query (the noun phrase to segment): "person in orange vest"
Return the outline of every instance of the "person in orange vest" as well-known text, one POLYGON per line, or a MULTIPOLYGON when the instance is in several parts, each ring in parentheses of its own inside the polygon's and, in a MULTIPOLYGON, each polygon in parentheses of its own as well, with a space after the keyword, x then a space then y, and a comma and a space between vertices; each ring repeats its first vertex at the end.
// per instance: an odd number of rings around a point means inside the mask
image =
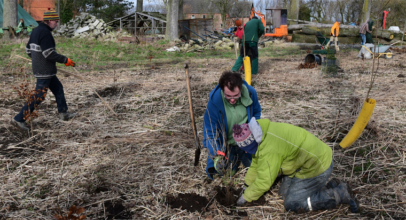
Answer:
POLYGON ((336 51, 339 51, 338 42, 339 29, 339 25, 341 22, 340 18, 339 20, 338 18, 335 23, 333 25, 331 29, 330 35, 331 35, 329 43, 326 45, 326 49, 328 49, 329 46, 333 41, 334 40, 335 47, 336 51))

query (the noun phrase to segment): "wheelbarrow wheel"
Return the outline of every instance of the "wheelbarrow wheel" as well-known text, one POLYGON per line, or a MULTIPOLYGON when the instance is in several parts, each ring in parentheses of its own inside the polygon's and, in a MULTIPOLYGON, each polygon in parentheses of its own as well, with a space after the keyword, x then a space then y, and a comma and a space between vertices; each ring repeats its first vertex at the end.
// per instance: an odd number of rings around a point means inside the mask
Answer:
POLYGON ((393 58, 393 54, 385 54, 385 58, 388 59, 392 59, 393 58))

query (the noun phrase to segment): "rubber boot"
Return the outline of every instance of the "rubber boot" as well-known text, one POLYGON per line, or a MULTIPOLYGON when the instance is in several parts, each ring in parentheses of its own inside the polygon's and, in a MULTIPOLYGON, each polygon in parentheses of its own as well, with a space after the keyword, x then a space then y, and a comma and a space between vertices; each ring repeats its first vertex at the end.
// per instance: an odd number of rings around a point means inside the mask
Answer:
POLYGON ((12 122, 13 125, 21 130, 25 131, 29 131, 30 129, 25 122, 20 122, 16 121, 13 117, 12 122))
POLYGON ((340 184, 341 181, 340 180, 336 178, 332 178, 326 185, 327 190, 328 189, 332 189, 336 187, 340 184))
POLYGON ((64 121, 67 121, 75 117, 77 114, 75 113, 63 112, 65 113, 59 113, 59 118, 64 121))
POLYGON ((351 212, 355 213, 359 211, 359 204, 357 200, 354 196, 352 192, 352 190, 346 183, 342 182, 341 182, 338 186, 333 189, 335 194, 336 200, 338 203, 339 204, 349 204, 351 212))

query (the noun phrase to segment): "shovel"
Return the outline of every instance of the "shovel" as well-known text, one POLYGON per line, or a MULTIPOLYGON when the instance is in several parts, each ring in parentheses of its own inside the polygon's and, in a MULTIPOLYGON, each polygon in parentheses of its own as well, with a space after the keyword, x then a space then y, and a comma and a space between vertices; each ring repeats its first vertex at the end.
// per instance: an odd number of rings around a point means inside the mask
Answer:
POLYGON ((199 162, 201 152, 201 148, 200 146, 195 123, 193 109, 191 92, 190 85, 188 70, 188 63, 185 63, 185 68, 187 87, 188 93, 189 107, 192 126, 194 137, 196 150, 195 151, 195 157, 194 166, 197 166, 199 162))

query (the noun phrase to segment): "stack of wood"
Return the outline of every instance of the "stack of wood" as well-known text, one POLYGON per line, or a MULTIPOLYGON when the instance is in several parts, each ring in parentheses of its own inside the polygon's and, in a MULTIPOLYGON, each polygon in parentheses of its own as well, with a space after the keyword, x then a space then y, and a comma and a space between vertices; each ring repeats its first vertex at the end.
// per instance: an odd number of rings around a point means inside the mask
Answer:
MULTIPOLYGON (((306 24, 288 25, 288 31, 292 34, 293 42, 304 43, 318 43, 315 36, 318 31, 327 38, 330 39, 330 31, 333 24, 308 23, 306 24)), ((360 44, 361 40, 359 34, 359 26, 346 25, 340 24, 339 37, 339 42, 342 44, 360 44)), ((378 38, 383 39, 382 43, 386 43, 390 44, 398 41, 402 41, 402 37, 403 33, 401 32, 390 31, 386 30, 374 29, 372 34, 374 39, 378 36, 378 38)), ((406 36, 404 40, 406 41, 406 36)))
POLYGON ((81 15, 71 20, 65 24, 60 26, 59 30, 57 30, 55 36, 63 36, 77 38, 83 38, 96 39, 105 35, 110 32, 111 28, 107 26, 105 22, 101 19, 98 19, 94 16, 87 13, 82 13, 81 15))

